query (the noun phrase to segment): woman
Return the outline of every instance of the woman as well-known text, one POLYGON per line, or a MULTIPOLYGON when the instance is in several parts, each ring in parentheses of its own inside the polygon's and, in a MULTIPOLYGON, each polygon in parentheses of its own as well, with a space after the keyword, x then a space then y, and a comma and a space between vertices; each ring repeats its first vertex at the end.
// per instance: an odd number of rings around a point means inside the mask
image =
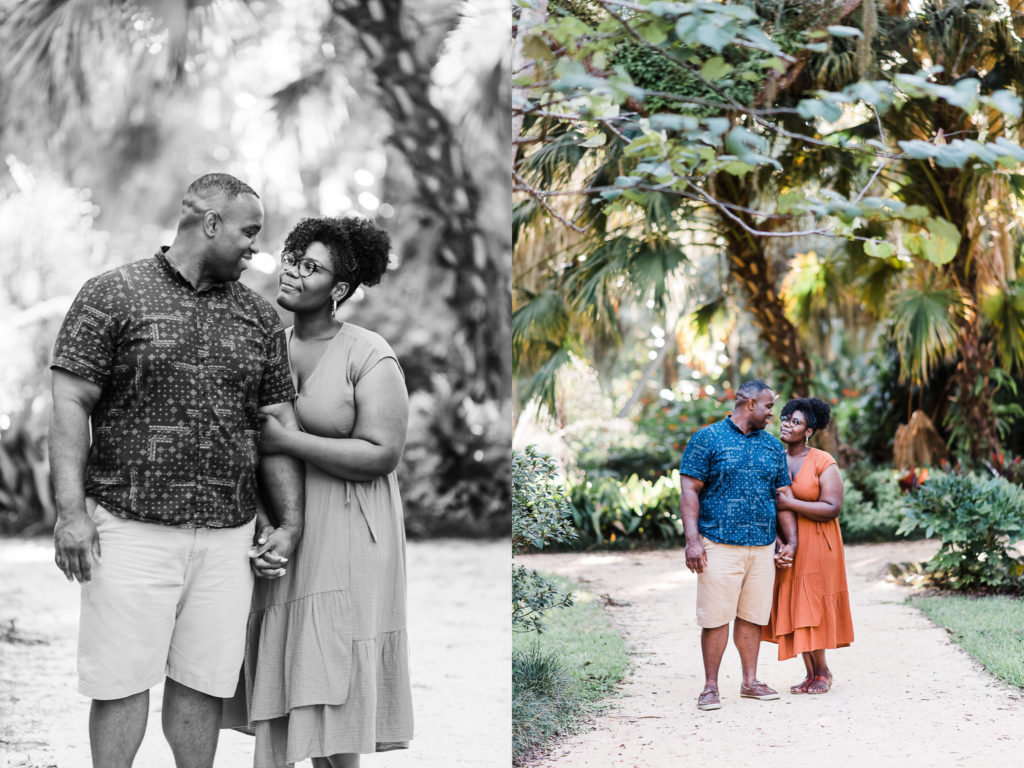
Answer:
POLYGON ((787 462, 792 484, 787 491, 779 494, 778 509, 791 511, 797 515, 798 548, 791 568, 780 567, 776 572, 773 603, 770 621, 763 631, 762 639, 779 645, 778 659, 783 660, 802 654, 806 672, 804 680, 790 689, 792 693, 822 694, 829 691, 834 677, 826 662, 825 650, 848 646, 854 640, 846 578, 842 539, 838 521, 843 499, 843 482, 834 458, 830 454, 807 445, 811 436, 826 427, 830 419, 830 406, 819 398, 800 398, 788 401, 781 411, 781 439, 787 449, 787 462))
POLYGON ((289 359, 298 394, 294 407, 301 431, 287 429, 269 415, 263 421, 261 451, 291 455, 305 462, 305 519, 303 536, 276 579, 258 579, 254 595, 245 668, 249 701, 249 721, 256 733, 255 768, 279 768, 311 757, 314 768, 357 767, 360 754, 407 747, 413 731, 405 611, 405 540, 402 508, 394 472, 404 447, 408 412, 407 394, 399 365, 389 345, 379 335, 334 317, 337 309, 361 285, 376 285, 388 266, 388 235, 363 219, 305 218, 285 238, 278 304, 295 314, 288 336, 289 359))

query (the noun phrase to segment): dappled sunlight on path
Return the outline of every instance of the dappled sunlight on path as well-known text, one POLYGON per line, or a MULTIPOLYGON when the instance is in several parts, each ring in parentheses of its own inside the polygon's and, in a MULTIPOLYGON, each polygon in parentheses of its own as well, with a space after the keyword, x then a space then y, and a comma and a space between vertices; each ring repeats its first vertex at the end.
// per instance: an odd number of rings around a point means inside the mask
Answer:
POLYGON ((724 707, 711 713, 696 710, 696 698, 704 681, 695 616, 696 578, 686 570, 682 549, 590 555, 580 553, 516 557, 525 565, 579 580, 586 591, 612 598, 606 609, 630 648, 634 667, 608 713, 597 720, 591 730, 560 742, 548 755, 531 763, 539 768, 582 766, 594 768, 665 768, 711 760, 720 765, 787 765, 801 768, 824 760, 832 767, 870 764, 873 768, 928 766, 947 768, 975 763, 979 759, 998 765, 1018 765, 1024 736, 1024 693, 996 681, 948 639, 948 634, 904 601, 911 591, 884 580, 888 564, 927 559, 938 545, 933 541, 847 546, 846 557, 856 639, 851 647, 827 652, 836 683, 828 695, 792 695, 787 690, 804 676, 800 659, 778 662, 775 645, 761 644, 758 677, 781 692, 779 701, 765 702, 739 698, 739 657, 730 642, 718 678, 724 707))

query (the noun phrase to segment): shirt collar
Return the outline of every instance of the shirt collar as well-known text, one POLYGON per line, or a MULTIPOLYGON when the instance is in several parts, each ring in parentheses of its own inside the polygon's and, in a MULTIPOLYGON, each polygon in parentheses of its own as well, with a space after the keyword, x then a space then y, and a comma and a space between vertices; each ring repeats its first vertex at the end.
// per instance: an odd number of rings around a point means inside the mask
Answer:
POLYGON ((731 416, 726 416, 724 420, 736 433, 745 438, 751 438, 764 430, 753 430, 749 433, 745 433, 732 421, 731 416))

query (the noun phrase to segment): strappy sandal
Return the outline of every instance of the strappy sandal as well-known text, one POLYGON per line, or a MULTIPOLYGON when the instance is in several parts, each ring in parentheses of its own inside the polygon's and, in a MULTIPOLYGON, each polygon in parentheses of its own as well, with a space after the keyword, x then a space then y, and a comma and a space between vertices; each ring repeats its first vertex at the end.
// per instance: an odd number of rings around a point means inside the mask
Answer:
POLYGON ((822 681, 826 684, 825 690, 807 690, 807 694, 812 695, 818 695, 826 693, 830 690, 832 683, 832 679, 824 675, 816 675, 812 682, 822 681))

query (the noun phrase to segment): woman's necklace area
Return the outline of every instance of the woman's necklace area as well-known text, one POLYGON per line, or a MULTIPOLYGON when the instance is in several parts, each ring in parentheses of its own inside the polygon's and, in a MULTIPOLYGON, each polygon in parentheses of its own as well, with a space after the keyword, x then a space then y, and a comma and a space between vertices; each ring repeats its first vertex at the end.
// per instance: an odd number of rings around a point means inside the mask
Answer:
POLYGON ((800 455, 792 455, 787 452, 787 467, 791 480, 795 480, 797 475, 798 475, 803 463, 810 451, 809 446, 804 445, 805 450, 800 455), (794 471, 794 464, 796 465, 794 471))

